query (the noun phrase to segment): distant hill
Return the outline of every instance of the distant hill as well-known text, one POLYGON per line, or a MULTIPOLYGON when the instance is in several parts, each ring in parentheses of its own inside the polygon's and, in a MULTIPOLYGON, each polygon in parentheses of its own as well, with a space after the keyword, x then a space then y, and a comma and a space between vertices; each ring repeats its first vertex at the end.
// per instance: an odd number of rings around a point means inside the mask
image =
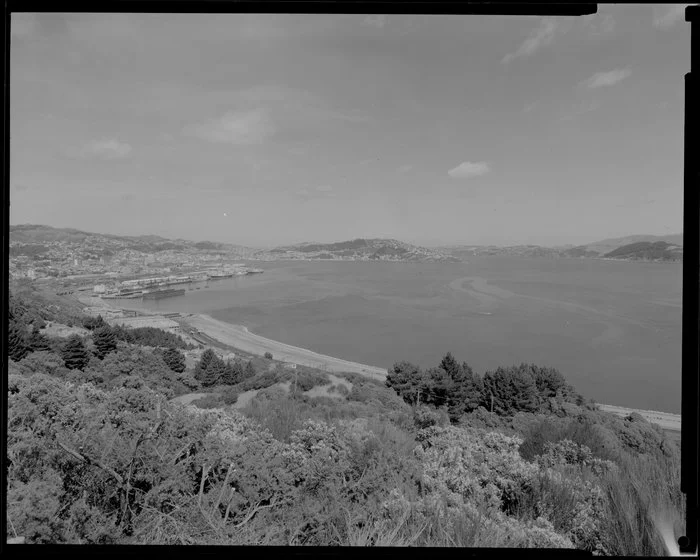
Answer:
POLYGON ((513 256, 530 257, 609 258, 616 258, 632 260, 682 260, 683 234, 674 234, 665 236, 639 235, 607 239, 584 245, 572 246, 545 247, 537 245, 498 246, 470 245, 456 245, 440 247, 438 249, 461 260, 471 256, 513 256), (629 247, 621 252, 615 252, 623 247, 629 247), (643 242, 648 245, 635 245, 643 242), (665 246, 655 245, 662 242, 665 246))
POLYGON ((42 250, 35 247, 38 245, 55 242, 86 244, 101 246, 105 249, 128 249, 144 253, 155 253, 167 250, 177 250, 194 249, 204 251, 216 251, 246 255, 252 254, 258 250, 232 244, 204 241, 197 242, 180 239, 172 240, 154 235, 132 236, 123 236, 90 232, 69 228, 56 228, 43 225, 25 224, 10 226, 10 241, 17 244, 23 244, 25 247, 13 248, 14 254, 24 254, 28 251, 36 252, 42 250))
POLYGON ((682 260, 683 250, 681 246, 677 245, 673 245, 663 241, 652 242, 642 241, 622 246, 604 255, 604 258, 611 258, 629 260, 650 260, 673 261, 678 261, 682 260))
POLYGON ((665 242, 672 245, 683 246, 683 234, 674 234, 665 236, 641 235, 636 235, 617 238, 606 239, 585 245, 576 247, 573 249, 582 249, 604 255, 614 251, 620 247, 636 243, 645 242, 665 242))
POLYGON ((459 259, 438 250, 416 246, 393 239, 369 239, 359 238, 352 240, 326 244, 320 243, 302 243, 290 246, 278 247, 264 252, 270 257, 283 259, 302 260, 382 260, 405 261, 441 262, 458 262, 459 259))

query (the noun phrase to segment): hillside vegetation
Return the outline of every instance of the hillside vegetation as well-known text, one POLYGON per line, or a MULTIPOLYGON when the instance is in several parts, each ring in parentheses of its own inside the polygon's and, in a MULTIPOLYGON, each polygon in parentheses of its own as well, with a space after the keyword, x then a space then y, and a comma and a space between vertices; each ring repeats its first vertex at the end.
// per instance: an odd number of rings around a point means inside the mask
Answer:
POLYGON ((226 360, 211 348, 201 353, 193 368, 185 366, 183 345, 164 335, 129 336, 100 322, 82 317, 89 329, 85 335, 59 339, 42 334, 42 305, 25 292, 21 305, 12 294, 10 325, 10 361, 8 369, 7 533, 33 543, 368 545, 577 548, 602 555, 665 555, 658 524, 665 521, 680 531, 683 513, 678 446, 638 415, 621 418, 603 412, 575 391, 557 370, 525 363, 479 374, 448 353, 436 367, 423 370, 407 362, 396 362, 383 384, 355 374, 330 374, 310 368, 289 369, 269 358, 226 360), (172 402, 172 397, 207 391, 208 396, 187 406, 172 402), (240 394, 255 395, 235 411, 240 394))

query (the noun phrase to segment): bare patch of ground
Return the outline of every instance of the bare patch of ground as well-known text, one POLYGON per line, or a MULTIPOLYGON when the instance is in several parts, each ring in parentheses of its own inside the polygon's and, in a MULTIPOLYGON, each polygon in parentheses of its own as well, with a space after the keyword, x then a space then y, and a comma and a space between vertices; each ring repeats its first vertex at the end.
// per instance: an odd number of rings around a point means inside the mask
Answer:
POLYGON ((71 327, 58 323, 48 322, 46 326, 43 330, 43 333, 48 336, 66 338, 75 334, 81 336, 85 336, 90 333, 87 329, 80 327, 71 327))

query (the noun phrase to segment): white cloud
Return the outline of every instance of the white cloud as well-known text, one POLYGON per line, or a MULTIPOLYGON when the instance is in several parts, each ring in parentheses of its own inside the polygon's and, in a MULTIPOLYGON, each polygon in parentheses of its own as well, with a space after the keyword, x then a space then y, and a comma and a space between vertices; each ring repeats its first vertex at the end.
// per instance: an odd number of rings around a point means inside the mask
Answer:
POLYGON ((490 165, 486 162, 469 162, 467 161, 448 171, 448 175, 454 178, 464 179, 484 175, 490 171, 490 165))
POLYGON ((82 157, 105 159, 121 159, 127 157, 132 150, 131 146, 127 143, 121 142, 115 139, 102 139, 91 142, 83 147, 79 154, 82 157))
POLYGON ((539 49, 552 43, 559 27, 559 23, 556 19, 549 17, 545 17, 540 20, 539 26, 532 31, 529 36, 514 53, 507 54, 501 61, 506 64, 515 58, 527 56, 534 54, 539 49))
POLYGON ((654 27, 661 29, 668 29, 675 25, 678 21, 684 21, 685 9, 690 4, 673 4, 675 5, 659 6, 654 6, 654 12, 653 23, 654 27))
POLYGON ((406 173, 412 170, 413 169, 413 165, 409 164, 401 166, 398 168, 398 172, 402 173, 406 173))
POLYGON ((605 72, 600 72, 595 74, 583 82, 582 85, 584 85, 590 89, 615 85, 625 79, 631 74, 631 70, 627 67, 622 69, 617 69, 605 72))
POLYGON ((211 120, 203 124, 186 127, 185 133, 195 136, 201 139, 216 143, 226 143, 240 145, 251 145, 262 144, 275 133, 275 127, 267 112, 261 109, 256 109, 251 111, 237 112, 228 112, 219 118, 211 120))

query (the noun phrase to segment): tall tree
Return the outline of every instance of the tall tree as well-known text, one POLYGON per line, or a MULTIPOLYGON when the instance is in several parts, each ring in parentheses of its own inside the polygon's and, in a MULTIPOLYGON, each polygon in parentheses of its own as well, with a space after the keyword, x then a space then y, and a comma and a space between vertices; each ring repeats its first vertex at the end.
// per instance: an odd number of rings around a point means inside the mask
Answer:
POLYGON ((13 320, 9 322, 8 329, 8 356, 14 361, 19 361, 29 353, 30 347, 27 338, 27 332, 19 322, 13 320))
POLYGON ((117 348, 117 339, 114 332, 109 325, 104 325, 104 326, 96 328, 93 332, 92 336, 98 358, 103 359, 108 354, 116 350, 117 348))
POLYGON ((461 367, 449 351, 443 358, 441 362, 439 367, 446 371, 453 380, 456 380, 459 376, 461 372, 461 367))
POLYGON ((415 404, 421 400, 421 394, 423 390, 422 383, 423 374, 420 368, 406 361, 402 361, 394 364, 392 369, 388 370, 386 380, 386 386, 391 388, 409 404, 415 404))
POLYGON ((32 332, 29 338, 29 344, 31 351, 35 352, 42 351, 50 351, 51 349, 49 342, 46 336, 43 335, 39 329, 35 327, 32 332))
POLYGON ((203 386, 209 387, 215 385, 221 381, 221 378, 226 374, 226 364, 220 358, 216 357, 211 360, 203 374, 201 382, 203 386))
POLYGON ((89 355, 87 350, 80 337, 76 335, 73 335, 68 338, 62 349, 62 356, 65 366, 69 369, 76 369, 83 370, 87 365, 89 361, 89 355))
POLYGON ((534 379, 529 373, 518 367, 499 368, 495 371, 486 373, 484 377, 484 390, 482 402, 483 406, 489 410, 493 404, 493 412, 502 415, 511 415, 518 411, 533 412, 538 408, 538 398, 537 387, 534 379))
POLYGON ((447 405, 454 388, 454 384, 448 373, 440 367, 438 368, 431 368, 425 372, 424 381, 425 384, 422 392, 424 396, 423 402, 430 404, 438 408, 447 405))
POLYGON ((211 349, 206 349, 202 354, 198 362, 195 367, 194 372, 194 377, 200 381, 202 381, 205 373, 211 361, 217 358, 216 353, 211 349))
POLYGON ((183 354, 176 349, 172 348, 168 348, 163 352, 162 356, 163 360, 169 368, 173 371, 177 373, 182 373, 186 368, 185 358, 183 354))

